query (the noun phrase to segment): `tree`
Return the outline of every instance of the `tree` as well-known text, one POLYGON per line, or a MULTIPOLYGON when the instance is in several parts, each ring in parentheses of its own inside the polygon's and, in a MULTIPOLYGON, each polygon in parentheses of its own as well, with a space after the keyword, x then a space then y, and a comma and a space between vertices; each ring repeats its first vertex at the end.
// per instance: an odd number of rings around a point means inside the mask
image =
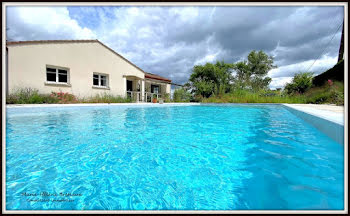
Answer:
POLYGON ((273 57, 268 55, 262 51, 256 51, 254 50, 250 52, 246 61, 237 62, 233 67, 236 73, 234 80, 234 84, 236 88, 247 89, 255 91, 261 89, 266 89, 271 82, 271 78, 267 77, 266 76, 270 70, 278 66, 273 65, 273 57))
POLYGON ((192 73, 189 80, 192 90, 194 94, 202 97, 209 97, 214 94, 218 95, 223 94, 229 92, 231 88, 232 75, 232 71, 233 66, 232 64, 228 64, 223 61, 214 63, 216 64, 207 63, 204 65, 197 65, 193 67, 192 73))
POLYGON ((210 63, 206 63, 205 65, 198 65, 194 66, 189 81, 189 87, 196 97, 203 97, 207 98, 213 95, 221 95, 232 91, 234 88, 254 90, 267 89, 272 79, 266 76, 271 69, 276 67, 273 63, 273 57, 268 55, 262 51, 256 51, 254 50, 249 53, 247 60, 239 62, 235 64, 226 63, 223 61, 218 61, 214 64, 210 63), (237 75, 233 76, 233 71, 235 71, 237 75))
POLYGON ((233 65, 231 64, 224 63, 224 61, 219 62, 218 60, 215 65, 214 64, 216 82, 215 83, 215 94, 219 94, 218 95, 226 93, 230 91, 231 87, 231 81, 233 80, 232 71, 233 65))
POLYGON ((248 87, 246 86, 250 86, 250 77, 251 75, 249 71, 249 68, 246 61, 242 61, 244 62, 239 62, 233 65, 233 68, 236 73, 236 75, 234 78, 234 84, 237 88, 244 89, 248 87))
POLYGON ((173 101, 176 102, 189 102, 191 100, 192 96, 190 92, 189 92, 184 88, 179 88, 175 90, 173 96, 173 101))
POLYGON ((291 82, 286 84, 284 90, 285 90, 287 94, 292 94, 297 93, 302 94, 306 92, 312 85, 313 73, 309 72, 302 72, 295 74, 291 82))

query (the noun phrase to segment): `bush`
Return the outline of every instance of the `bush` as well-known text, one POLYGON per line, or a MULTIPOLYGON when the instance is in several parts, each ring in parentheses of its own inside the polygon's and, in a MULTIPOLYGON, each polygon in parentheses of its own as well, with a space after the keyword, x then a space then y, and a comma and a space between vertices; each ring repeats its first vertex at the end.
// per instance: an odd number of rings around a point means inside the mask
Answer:
POLYGON ((92 97, 85 99, 81 100, 81 102, 86 103, 131 103, 132 101, 132 99, 128 97, 124 97, 112 95, 107 93, 103 93, 105 94, 98 94, 92 97))
POLYGON ((301 94, 305 93, 308 89, 310 89, 312 85, 313 73, 307 72, 303 72, 305 73, 299 73, 295 74, 291 83, 286 84, 285 89, 286 93, 289 94, 301 94))
POLYGON ((73 94, 60 92, 52 92, 50 96, 53 98, 55 98, 58 102, 59 103, 73 103, 78 102, 76 98, 73 94))
POLYGON ((341 105, 344 106, 344 93, 339 92, 335 92, 333 95, 332 100, 333 103, 337 105, 341 105))
POLYGON ((37 89, 31 88, 21 88, 16 90, 15 89, 14 93, 10 94, 6 97, 6 103, 9 104, 40 104, 57 103, 59 99, 50 96, 49 94, 39 94, 37 89))
POLYGON ((9 104, 50 104, 59 103, 63 104, 70 103, 128 103, 133 101, 129 98, 126 98, 118 96, 114 96, 109 94, 102 94, 92 97, 84 99, 77 99, 73 94, 61 92, 53 92, 50 94, 40 94, 38 90, 33 88, 19 88, 14 93, 10 94, 6 97, 6 103, 9 104))
POLYGON ((220 96, 213 96, 208 98, 204 98, 201 102, 208 103, 305 103, 305 97, 301 95, 293 95, 295 96, 287 95, 280 95, 279 92, 270 90, 262 91, 258 92, 254 92, 247 90, 238 89, 230 93, 220 96))
POLYGON ((318 104, 326 103, 332 96, 331 92, 321 92, 321 93, 310 96, 307 99, 307 103, 318 104))
POLYGON ((344 105, 344 84, 341 82, 334 82, 331 79, 322 86, 320 87, 315 87, 311 89, 307 92, 306 91, 305 96, 307 99, 306 103, 314 103, 318 104, 327 103, 339 105, 344 105))
POLYGON ((170 98, 170 94, 169 93, 165 93, 163 97, 165 103, 166 102, 171 102, 170 98))
POLYGON ((190 102, 192 97, 191 93, 188 92, 188 91, 183 88, 179 88, 174 91, 173 100, 175 102, 190 102))
POLYGON ((332 91, 330 92, 323 92, 319 94, 314 95, 307 98, 307 103, 319 104, 330 103, 328 104, 344 105, 344 95, 339 92, 332 91))
POLYGON ((280 94, 280 92, 276 90, 261 90, 259 91, 258 92, 259 96, 264 97, 272 97, 279 96, 280 94))

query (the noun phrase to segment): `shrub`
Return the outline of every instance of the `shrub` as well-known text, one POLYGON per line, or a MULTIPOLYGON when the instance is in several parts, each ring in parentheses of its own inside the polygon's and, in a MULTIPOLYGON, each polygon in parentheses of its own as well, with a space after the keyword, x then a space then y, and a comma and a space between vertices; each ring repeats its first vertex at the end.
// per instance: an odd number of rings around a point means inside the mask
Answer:
POLYGON ((76 98, 73 94, 60 92, 52 92, 50 96, 53 98, 57 99, 58 103, 73 103, 78 102, 76 98))
POLYGON ((58 99, 52 97, 48 94, 39 94, 38 90, 33 88, 22 88, 15 90, 14 93, 9 94, 6 98, 6 103, 9 104, 34 104, 53 103, 57 103, 58 99))
POLYGON ((171 102, 170 98, 170 94, 169 93, 165 93, 163 97, 165 103, 166 102, 171 102))
POLYGON ((295 96, 287 95, 281 95, 275 91, 267 90, 262 91, 258 92, 254 92, 247 90, 242 90, 238 89, 235 91, 231 92, 231 93, 220 96, 213 96, 208 98, 204 98, 201 102, 208 103, 305 103, 305 97, 301 95, 293 95, 295 96))
POLYGON ((103 93, 105 94, 98 94, 92 97, 85 99, 81 100, 81 102, 86 103, 131 103, 132 101, 132 99, 128 97, 124 97, 112 95, 107 93, 103 93))
POLYGON ((331 80, 328 80, 323 86, 319 87, 315 87, 311 89, 307 92, 306 91, 305 96, 307 99, 306 103, 317 103, 315 104, 327 103, 339 105, 344 105, 344 84, 341 82, 335 82, 331 80))
POLYGON ((261 90, 259 91, 258 92, 259 96, 264 97, 272 97, 277 96, 279 95, 277 91, 271 90, 261 90))
POLYGON ((317 94, 316 94, 308 97, 307 99, 307 103, 318 104, 326 103, 331 96, 331 92, 322 92, 317 94))
POLYGON ((332 99, 333 103, 335 103, 337 105, 344 105, 344 93, 340 92, 335 92, 333 95, 332 99))
POLYGON ((313 73, 307 72, 303 72, 305 73, 299 73, 295 74, 291 83, 286 84, 285 89, 285 90, 287 93, 288 94, 301 94, 305 93, 308 89, 310 89, 312 85, 313 73))
POLYGON ((174 91, 173 100, 175 102, 190 102, 192 97, 191 93, 186 90, 183 88, 179 88, 174 91))

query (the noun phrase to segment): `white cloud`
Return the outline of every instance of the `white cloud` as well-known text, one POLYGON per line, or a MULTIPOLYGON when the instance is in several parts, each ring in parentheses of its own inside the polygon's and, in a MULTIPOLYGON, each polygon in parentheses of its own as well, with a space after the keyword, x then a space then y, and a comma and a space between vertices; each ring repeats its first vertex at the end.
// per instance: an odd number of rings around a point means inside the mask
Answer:
POLYGON ((199 8, 197 7, 172 7, 171 9, 170 7, 169 13, 171 14, 179 17, 180 21, 185 22, 192 22, 198 17, 199 13, 199 8))
POLYGON ((334 66, 337 62, 337 57, 323 56, 323 57, 315 62, 315 60, 311 60, 283 66, 271 70, 268 74, 268 76, 272 78, 283 77, 290 77, 294 76, 294 74, 301 72, 312 72, 316 75, 334 66))
POLYGON ((199 60, 198 60, 193 64, 196 65, 202 65, 208 62, 212 63, 213 62, 215 61, 219 53, 220 52, 215 52, 217 53, 209 54, 205 56, 199 60))
POLYGON ((316 75, 323 72, 332 67, 337 63, 337 57, 322 56, 324 57, 320 59, 315 62, 314 60, 311 60, 298 63, 284 66, 274 69, 271 70, 268 74, 268 76, 272 78, 272 82, 270 84, 270 88, 280 88, 284 87, 286 83, 291 81, 294 75, 295 74, 301 72, 313 72, 315 76, 316 75))
POLYGON ((277 78, 272 78, 272 82, 270 83, 270 87, 271 89, 282 88, 286 85, 284 84, 291 82, 291 79, 292 81, 293 77, 279 77, 277 78))
POLYGON ((18 38, 21 40, 31 40, 64 39, 96 39, 96 35, 91 29, 80 27, 76 20, 70 18, 68 10, 64 7, 9 7, 7 14, 7 28, 9 28, 8 35, 9 38, 18 38))

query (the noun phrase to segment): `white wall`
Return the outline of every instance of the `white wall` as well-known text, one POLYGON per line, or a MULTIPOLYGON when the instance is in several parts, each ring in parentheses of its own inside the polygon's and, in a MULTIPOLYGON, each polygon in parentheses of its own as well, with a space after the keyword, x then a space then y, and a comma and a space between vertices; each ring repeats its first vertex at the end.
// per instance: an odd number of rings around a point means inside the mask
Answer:
POLYGON ((134 76, 144 79, 144 72, 143 72, 97 42, 61 42, 57 43, 14 44, 8 46, 8 75, 9 93, 13 92, 16 88, 27 87, 36 88, 42 93, 51 93, 51 91, 60 91, 72 93, 78 97, 88 97, 100 93, 106 92, 115 95, 125 96, 125 83, 123 83, 123 75, 134 76), (69 80, 71 87, 45 85, 46 79, 46 65, 51 65, 69 68, 69 80), (92 88, 94 72, 104 73, 109 75, 109 90, 92 88))

